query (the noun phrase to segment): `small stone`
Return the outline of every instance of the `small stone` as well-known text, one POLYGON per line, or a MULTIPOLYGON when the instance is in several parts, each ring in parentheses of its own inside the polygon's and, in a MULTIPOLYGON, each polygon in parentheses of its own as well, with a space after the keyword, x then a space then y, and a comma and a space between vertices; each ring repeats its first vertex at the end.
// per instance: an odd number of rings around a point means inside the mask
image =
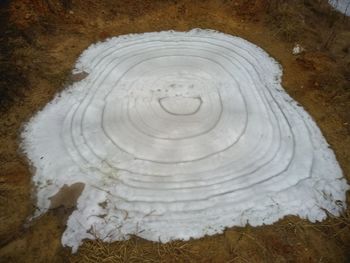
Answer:
POLYGON ((297 55, 305 51, 303 47, 298 44, 296 44, 293 49, 292 51, 293 55, 297 55))

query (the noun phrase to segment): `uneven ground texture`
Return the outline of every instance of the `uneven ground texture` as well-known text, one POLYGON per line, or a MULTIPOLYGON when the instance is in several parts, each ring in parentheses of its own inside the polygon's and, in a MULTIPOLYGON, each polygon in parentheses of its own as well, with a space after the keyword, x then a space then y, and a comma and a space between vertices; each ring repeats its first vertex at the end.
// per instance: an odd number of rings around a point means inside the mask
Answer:
POLYGON ((46 0, 14 0, 9 3, 1 0, 0 15, 0 104, 1 108, 0 133, 0 262, 350 262, 350 209, 346 210, 341 218, 330 218, 323 222, 314 224, 296 217, 287 217, 272 225, 255 228, 251 227, 227 229, 224 234, 204 238, 187 242, 155 243, 134 237, 127 241, 108 244, 101 241, 86 241, 73 256, 68 249, 62 248, 60 240, 67 217, 74 207, 80 187, 67 188, 63 197, 56 198, 54 207, 50 212, 29 224, 26 220, 35 210, 32 194, 31 176, 33 172, 27 161, 18 149, 21 126, 69 83, 78 80, 79 76, 71 76, 70 72, 79 54, 91 44, 109 37, 123 34, 174 29, 187 30, 198 27, 214 29, 245 38, 263 48, 282 64, 284 70, 283 85, 289 94, 302 105, 314 117, 337 156, 346 178, 350 179, 350 19, 332 10, 326 1, 314 0, 267 1, 263 0, 161 1, 134 1, 46 0), (293 56, 291 50, 296 42, 306 48, 304 53, 293 56))

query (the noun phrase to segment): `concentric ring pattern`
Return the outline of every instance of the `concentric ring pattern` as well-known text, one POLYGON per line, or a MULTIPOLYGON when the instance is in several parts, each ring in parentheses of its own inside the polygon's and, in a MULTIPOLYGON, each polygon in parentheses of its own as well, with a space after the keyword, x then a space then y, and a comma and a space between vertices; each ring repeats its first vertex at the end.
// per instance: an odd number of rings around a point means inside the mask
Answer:
POLYGON ((77 249, 82 239, 99 237, 107 241, 122 239, 133 234, 152 240, 164 242, 175 239, 188 239, 221 232, 226 226, 271 223, 288 214, 295 214, 314 221, 325 218, 324 208, 336 215, 341 209, 338 204, 344 202, 347 185, 335 158, 314 122, 284 91, 280 85, 281 67, 261 49, 243 39, 208 30, 193 30, 189 32, 163 32, 121 36, 94 45, 84 52, 77 63, 75 72, 89 72, 88 77, 67 89, 31 120, 23 134, 25 151, 36 168, 34 180, 38 185, 38 206, 44 213, 50 206, 50 197, 57 193, 62 186, 80 182, 86 184, 76 209, 70 217, 62 242, 77 249))

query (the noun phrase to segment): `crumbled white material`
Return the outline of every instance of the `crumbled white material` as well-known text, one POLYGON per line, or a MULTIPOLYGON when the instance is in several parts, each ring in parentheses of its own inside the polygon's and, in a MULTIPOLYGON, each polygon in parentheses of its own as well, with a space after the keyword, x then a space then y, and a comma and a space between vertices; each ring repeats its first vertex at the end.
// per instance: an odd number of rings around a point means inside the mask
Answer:
POLYGON ((335 9, 344 14, 348 16, 350 16, 350 0, 329 0, 329 2, 335 9))
POLYGON ((298 44, 297 44, 294 46, 292 51, 293 55, 297 55, 303 52, 304 52, 304 48, 298 44))
POLYGON ((49 209, 51 196, 55 195, 63 185, 81 182, 86 185, 78 201, 77 208, 70 217, 61 242, 76 251, 82 240, 100 238, 106 241, 121 240, 132 234, 151 240, 165 242, 176 239, 186 240, 222 232, 227 227, 236 226, 270 224, 287 215, 296 215, 313 221, 326 219, 325 209, 336 216, 341 212, 348 187, 334 155, 313 120, 281 87, 282 68, 260 48, 240 38, 208 30, 193 30, 189 32, 160 32, 121 36, 93 45, 83 53, 76 65, 75 73, 88 72, 89 76, 61 93, 28 123, 23 134, 23 149, 37 170, 33 179, 37 187, 38 216, 49 209))

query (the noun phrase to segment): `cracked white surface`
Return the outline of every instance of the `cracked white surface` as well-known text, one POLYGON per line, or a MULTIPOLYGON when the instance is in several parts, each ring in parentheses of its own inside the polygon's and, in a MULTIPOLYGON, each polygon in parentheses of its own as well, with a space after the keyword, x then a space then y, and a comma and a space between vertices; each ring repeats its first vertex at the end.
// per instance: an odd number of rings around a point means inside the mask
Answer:
POLYGON ((76 251, 84 238, 94 239, 96 236, 107 241, 120 240, 134 234, 150 240, 166 242, 175 239, 197 238, 222 232, 226 226, 271 224, 289 213, 314 221, 326 218, 324 208, 337 216, 341 210, 348 187, 333 153, 311 117, 287 95, 281 86, 282 68, 261 49, 243 39, 208 30, 193 30, 188 32, 161 32, 121 36, 93 45, 82 54, 76 65, 75 73, 84 71, 90 73, 85 79, 76 83, 61 93, 28 123, 23 134, 23 148, 36 170, 33 180, 37 185, 39 216, 50 207, 49 197, 55 195, 64 184, 85 183, 85 188, 78 200, 77 208, 70 217, 61 242, 76 251))

